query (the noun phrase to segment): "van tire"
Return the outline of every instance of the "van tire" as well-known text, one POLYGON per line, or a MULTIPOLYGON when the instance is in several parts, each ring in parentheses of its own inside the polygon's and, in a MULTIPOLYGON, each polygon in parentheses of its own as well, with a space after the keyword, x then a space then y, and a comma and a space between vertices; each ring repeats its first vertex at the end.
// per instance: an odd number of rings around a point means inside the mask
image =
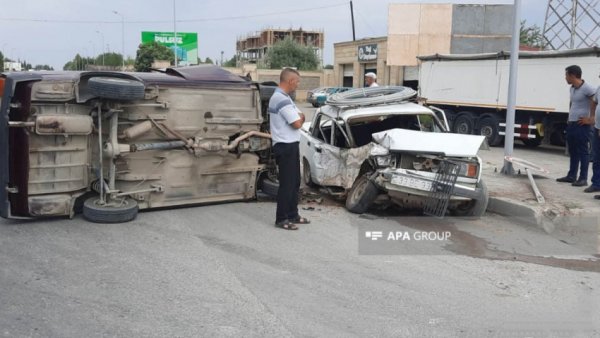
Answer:
POLYGON ((86 220, 96 223, 124 223, 135 219, 138 213, 138 206, 136 201, 132 199, 126 198, 121 206, 102 206, 98 204, 99 199, 98 195, 93 197, 89 198, 84 202, 83 209, 83 215, 86 220))

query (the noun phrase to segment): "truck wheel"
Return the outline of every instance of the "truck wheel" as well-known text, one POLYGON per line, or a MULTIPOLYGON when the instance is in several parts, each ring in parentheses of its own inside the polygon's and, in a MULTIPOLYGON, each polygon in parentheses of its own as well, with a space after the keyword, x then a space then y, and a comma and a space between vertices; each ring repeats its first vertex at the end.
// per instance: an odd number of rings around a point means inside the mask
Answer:
POLYGON ((305 159, 303 159, 303 178, 305 185, 311 187, 315 187, 316 185, 312 180, 310 168, 310 166, 307 160, 305 159))
POLYGON ((555 124, 552 132, 550 136, 550 143, 553 145, 561 146, 565 146, 566 144, 566 125, 563 123, 558 123, 556 124, 555 124))
POLYGON ((144 84, 138 81, 126 79, 110 77, 93 77, 88 80, 88 85, 92 94, 98 97, 102 98, 120 100, 126 101, 144 99, 145 95, 145 88, 144 84))
POLYGON ((459 134, 473 134, 474 126, 473 119, 471 115, 469 114, 462 114, 458 116, 457 116, 453 124, 453 132, 459 134))
POLYGON ((497 117, 492 115, 493 116, 487 116, 481 119, 479 123, 479 131, 480 135, 485 136, 489 145, 492 146, 498 146, 502 144, 503 138, 499 133, 499 125, 500 121, 497 117))
POLYGON ((472 217, 479 218, 485 214, 489 200, 489 195, 487 187, 484 181, 482 179, 476 186, 481 189, 481 193, 478 198, 462 204, 451 210, 451 214, 455 216, 464 217, 472 217))
POLYGON ((131 221, 137 216, 138 210, 138 206, 136 201, 132 199, 124 199, 120 205, 111 206, 109 205, 99 205, 100 198, 96 196, 87 199, 84 203, 83 208, 83 216, 89 221, 96 223, 122 223, 131 221))
POLYGON ((347 210, 353 213, 361 214, 367 211, 379 194, 379 190, 375 184, 368 179, 368 174, 358 177, 354 183, 347 197, 346 202, 346 206, 347 210))

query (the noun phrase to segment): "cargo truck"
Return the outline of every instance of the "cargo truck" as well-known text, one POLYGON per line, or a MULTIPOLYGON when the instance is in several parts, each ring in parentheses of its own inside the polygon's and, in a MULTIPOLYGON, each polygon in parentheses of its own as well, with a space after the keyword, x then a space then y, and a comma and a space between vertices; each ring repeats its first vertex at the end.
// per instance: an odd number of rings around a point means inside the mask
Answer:
MULTIPOLYGON (((493 146, 503 145, 506 119, 510 53, 506 52, 498 53, 459 55, 433 55, 420 57, 419 94, 426 103, 442 109, 446 112, 452 132, 464 134, 476 134, 486 136, 489 144, 493 146)), ((598 77, 600 70, 600 47, 563 51, 519 52, 515 124, 515 136, 529 146, 537 146, 543 142, 558 145, 565 145, 565 132, 569 108, 569 86, 565 80, 565 68, 571 65, 579 65, 583 71, 583 79, 596 88, 599 83, 598 77)))

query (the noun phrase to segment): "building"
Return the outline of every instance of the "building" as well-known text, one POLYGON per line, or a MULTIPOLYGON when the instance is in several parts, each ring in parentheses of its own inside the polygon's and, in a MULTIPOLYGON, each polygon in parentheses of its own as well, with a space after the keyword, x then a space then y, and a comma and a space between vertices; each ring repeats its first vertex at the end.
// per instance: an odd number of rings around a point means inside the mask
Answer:
POLYGON ((4 63, 4 71, 15 71, 19 72, 22 71, 22 64, 19 62, 15 62, 7 61, 5 62, 4 63))
POLYGON ((237 58, 240 63, 254 63, 264 67, 268 50, 277 42, 289 37, 301 45, 305 46, 309 46, 313 48, 315 53, 322 64, 322 59, 324 44, 324 31, 306 31, 301 29, 296 30, 292 29, 266 29, 261 31, 238 39, 236 45, 236 50, 237 58))
POLYGON ((417 88, 418 82, 418 56, 438 54, 466 54, 496 52, 510 49, 513 11, 512 5, 463 5, 441 4, 390 4, 388 16, 388 36, 334 44, 334 76, 338 85, 357 87, 364 87, 364 73, 373 72, 377 74, 379 85, 402 85, 417 88))

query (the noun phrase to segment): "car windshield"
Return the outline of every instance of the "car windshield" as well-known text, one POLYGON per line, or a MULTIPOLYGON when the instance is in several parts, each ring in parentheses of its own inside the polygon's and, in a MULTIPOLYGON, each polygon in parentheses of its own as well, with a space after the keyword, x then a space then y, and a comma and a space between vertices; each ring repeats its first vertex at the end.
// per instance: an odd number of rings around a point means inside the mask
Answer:
POLYGON ((442 132, 443 128, 438 123, 431 114, 387 114, 383 115, 360 116, 348 120, 348 124, 352 135, 355 141, 357 147, 363 146, 371 142, 372 134, 388 130, 397 128, 428 132, 442 132))

